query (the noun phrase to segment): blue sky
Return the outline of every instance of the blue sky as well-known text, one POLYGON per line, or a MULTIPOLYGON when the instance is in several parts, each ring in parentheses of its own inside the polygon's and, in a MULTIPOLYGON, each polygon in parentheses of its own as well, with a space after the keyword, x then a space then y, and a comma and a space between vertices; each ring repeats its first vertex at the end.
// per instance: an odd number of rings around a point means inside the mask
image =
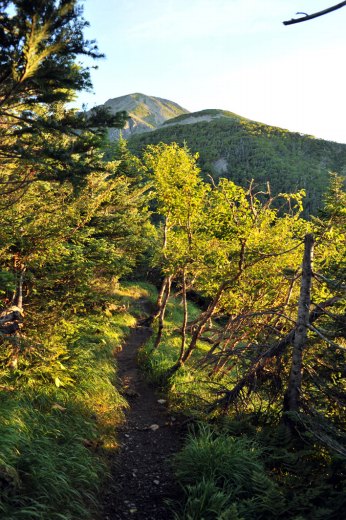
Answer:
POLYGON ((91 24, 85 36, 97 39, 100 50, 106 54, 106 59, 98 62, 98 70, 93 71, 94 94, 81 93, 77 104, 86 103, 90 108, 111 98, 135 92, 139 92, 172 100, 191 111, 213 108, 221 108, 255 120, 323 138, 346 143, 346 105, 345 101, 346 83, 346 7, 315 20, 285 27, 281 22, 295 17, 297 11, 311 13, 336 4, 337 0, 84 0, 84 16, 91 24))

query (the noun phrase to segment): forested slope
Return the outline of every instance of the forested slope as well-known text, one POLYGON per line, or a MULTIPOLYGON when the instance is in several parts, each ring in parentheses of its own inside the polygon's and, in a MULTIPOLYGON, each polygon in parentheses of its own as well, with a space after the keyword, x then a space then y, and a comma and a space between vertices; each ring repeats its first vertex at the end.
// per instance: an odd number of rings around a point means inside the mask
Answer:
POLYGON ((248 186, 251 179, 255 179, 259 190, 265 189, 269 180, 273 193, 289 192, 305 189, 307 193, 305 204, 305 214, 316 214, 317 209, 321 207, 323 195, 328 185, 330 171, 342 174, 346 168, 346 145, 315 138, 248 120, 230 112, 215 110, 205 110, 203 111, 180 116, 165 123, 161 128, 151 132, 134 136, 129 141, 129 148, 138 155, 146 144, 178 142, 181 146, 185 143, 192 152, 198 152, 200 157, 199 162, 204 175, 211 174, 214 179, 225 176, 244 187, 248 186))

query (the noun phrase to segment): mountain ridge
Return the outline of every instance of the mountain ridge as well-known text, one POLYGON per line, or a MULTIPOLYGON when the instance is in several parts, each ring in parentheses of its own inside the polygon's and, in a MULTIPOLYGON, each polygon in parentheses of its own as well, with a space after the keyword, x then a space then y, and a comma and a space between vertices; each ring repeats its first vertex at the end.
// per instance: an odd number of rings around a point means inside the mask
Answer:
MULTIPOLYGON (((274 195, 283 192, 293 192, 303 189, 307 192, 304 215, 316 214, 323 203, 323 197, 329 183, 329 172, 336 172, 345 176, 346 170, 346 144, 320 139, 313 136, 254 121, 229 111, 220 109, 208 109, 195 112, 190 112, 173 101, 137 93, 111 99, 105 103, 113 112, 124 110, 131 115, 127 126, 121 133, 127 139, 130 151, 140 156, 143 149, 148 144, 168 143, 176 142, 181 145, 187 145, 191 152, 199 154, 199 165, 205 178, 212 175, 216 181, 220 177, 226 177, 245 188, 253 178, 259 190, 266 189, 266 185, 269 180, 274 195)), ((109 135, 111 142, 118 138, 120 132, 115 129, 109 129, 109 135)))

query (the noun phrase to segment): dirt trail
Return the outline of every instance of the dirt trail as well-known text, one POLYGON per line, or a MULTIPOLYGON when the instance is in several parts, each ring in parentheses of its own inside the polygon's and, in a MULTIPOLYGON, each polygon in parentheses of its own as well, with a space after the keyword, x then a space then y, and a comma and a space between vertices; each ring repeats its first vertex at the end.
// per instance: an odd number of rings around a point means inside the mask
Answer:
POLYGON ((179 500, 179 490, 174 481, 169 460, 173 453, 177 452, 181 446, 182 436, 178 421, 174 420, 167 410, 166 405, 158 402, 160 398, 145 380, 137 364, 137 350, 150 336, 152 330, 143 326, 137 326, 131 333, 121 351, 117 357, 118 373, 123 385, 125 395, 130 406, 126 413, 126 421, 118 433, 118 438, 121 446, 119 455, 114 464, 113 473, 114 489, 110 489, 106 497, 105 520, 125 520, 129 518, 137 520, 164 520, 172 518, 169 507, 165 504, 166 499, 179 500))

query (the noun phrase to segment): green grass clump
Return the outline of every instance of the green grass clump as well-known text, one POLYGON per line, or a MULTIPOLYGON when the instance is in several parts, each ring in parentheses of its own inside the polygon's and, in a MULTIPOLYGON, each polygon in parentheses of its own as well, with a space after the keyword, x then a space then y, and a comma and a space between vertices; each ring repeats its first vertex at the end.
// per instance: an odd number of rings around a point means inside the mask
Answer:
POLYGON ((241 520, 266 518, 270 519, 285 518, 286 506, 285 499, 278 486, 267 474, 262 459, 262 453, 259 447, 252 441, 247 438, 238 438, 223 434, 216 434, 205 424, 200 426, 197 432, 189 434, 184 449, 175 457, 175 474, 186 495, 186 501, 183 511, 176 517, 182 520, 215 520, 224 519, 241 520))

